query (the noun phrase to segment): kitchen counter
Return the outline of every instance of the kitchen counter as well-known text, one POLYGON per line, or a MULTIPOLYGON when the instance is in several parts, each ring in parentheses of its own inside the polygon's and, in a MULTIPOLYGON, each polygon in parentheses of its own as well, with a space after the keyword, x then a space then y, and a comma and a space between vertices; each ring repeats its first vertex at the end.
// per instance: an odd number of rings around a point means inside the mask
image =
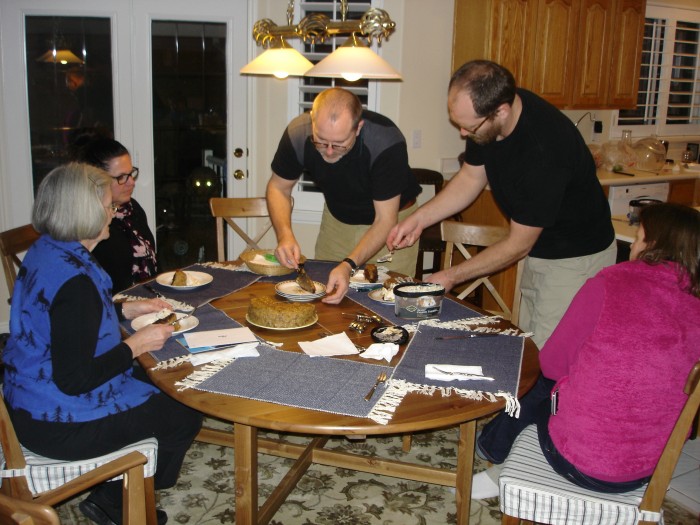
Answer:
POLYGON ((634 174, 634 176, 625 175, 608 171, 602 168, 598 168, 597 175, 602 186, 612 186, 644 183, 669 182, 693 179, 700 179, 700 170, 688 170, 683 168, 677 173, 670 171, 663 171, 657 174, 652 172, 637 170, 633 168, 625 169, 625 172, 634 174))

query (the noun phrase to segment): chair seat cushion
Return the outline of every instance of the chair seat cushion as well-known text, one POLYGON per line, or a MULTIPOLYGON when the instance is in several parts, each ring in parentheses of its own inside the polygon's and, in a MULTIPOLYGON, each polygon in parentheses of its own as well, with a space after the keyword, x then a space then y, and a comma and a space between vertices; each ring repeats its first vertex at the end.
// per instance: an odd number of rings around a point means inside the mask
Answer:
MULTIPOLYGON (((27 465, 24 469, 9 469, 0 471, 0 478, 26 476, 27 482, 32 493, 36 495, 61 486, 71 480, 98 467, 133 451, 141 452, 148 460, 144 468, 144 477, 153 477, 156 467, 158 442, 156 438, 147 438, 105 455, 85 460, 71 461, 65 461, 47 458, 38 455, 22 447, 27 465)), ((5 466, 5 460, 0 451, 0 458, 3 469, 5 466)), ((114 480, 121 479, 121 475, 114 480)))
POLYGON ((585 489, 568 481, 554 471, 545 458, 541 450, 535 425, 529 425, 516 440, 510 454, 503 465, 503 469, 499 479, 500 501, 500 509, 506 515, 536 522, 556 525, 573 524, 634 524, 642 520, 663 523, 662 515, 658 513, 640 511, 638 506, 644 494, 646 486, 630 492, 618 494, 606 494, 585 489))

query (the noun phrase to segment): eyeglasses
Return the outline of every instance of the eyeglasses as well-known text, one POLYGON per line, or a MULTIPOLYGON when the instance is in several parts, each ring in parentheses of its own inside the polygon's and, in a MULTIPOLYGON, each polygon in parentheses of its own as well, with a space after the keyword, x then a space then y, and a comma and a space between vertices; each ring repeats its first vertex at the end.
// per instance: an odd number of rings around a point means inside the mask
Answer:
POLYGON ((139 175, 139 168, 133 167, 130 173, 125 173, 111 178, 115 179, 118 185, 124 185, 127 181, 130 176, 135 182, 139 175))
POLYGON ((488 114, 475 129, 471 130, 464 128, 463 128, 466 132, 467 134, 471 135, 475 135, 478 131, 483 125, 483 124, 493 116, 493 114, 488 114))
POLYGON ((349 150, 351 146, 345 146, 328 143, 313 141, 315 140, 311 140, 312 144, 319 150, 324 150, 330 148, 334 151, 341 153, 343 153, 349 150))

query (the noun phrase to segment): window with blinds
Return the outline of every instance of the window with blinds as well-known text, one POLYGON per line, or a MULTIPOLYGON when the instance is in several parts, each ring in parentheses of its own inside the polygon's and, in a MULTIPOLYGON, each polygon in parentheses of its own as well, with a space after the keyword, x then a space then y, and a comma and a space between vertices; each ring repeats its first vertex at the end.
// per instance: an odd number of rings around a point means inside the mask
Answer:
MULTIPOLYGON (((327 88, 336 86, 350 90, 358 96, 365 108, 377 111, 376 81, 370 82, 365 79, 351 82, 338 78, 301 77, 298 82, 298 101, 296 115, 310 110, 316 95, 327 88)), ((294 203, 294 222, 320 223, 320 213, 323 208, 323 198, 320 190, 303 174, 293 191, 294 203)), ((332 20, 341 20, 341 2, 337 0, 318 0, 299 3, 299 12, 295 14, 297 21, 313 13, 325 14, 332 20)), ((305 57, 315 64, 330 54, 345 42, 348 36, 338 36, 330 38, 323 43, 309 44, 304 43, 300 51, 305 57)), ((369 7, 382 7, 382 1, 348 0, 348 11, 345 20, 359 20, 369 7)), ((376 42, 373 42, 372 49, 377 52, 376 42)))
POLYGON ((654 134, 666 136, 697 134, 700 123, 700 12, 687 10, 663 8, 650 6, 647 8, 637 106, 635 110, 620 110, 617 117, 617 128, 633 129, 635 135, 654 134))

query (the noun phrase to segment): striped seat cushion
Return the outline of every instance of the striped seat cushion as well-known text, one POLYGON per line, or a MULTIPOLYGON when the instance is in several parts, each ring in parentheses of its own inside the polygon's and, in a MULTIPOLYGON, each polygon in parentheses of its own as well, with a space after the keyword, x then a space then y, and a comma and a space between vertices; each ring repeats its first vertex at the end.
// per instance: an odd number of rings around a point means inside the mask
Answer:
MULTIPOLYGON (((156 438, 149 438, 132 444, 113 452, 99 457, 86 460, 72 461, 64 461, 46 458, 38 455, 22 447, 27 465, 24 469, 10 469, 0 470, 0 478, 26 476, 29 488, 35 495, 61 486, 67 482, 98 467, 133 451, 141 452, 148 460, 144 468, 144 477, 151 477, 155 474, 158 442, 156 438)), ((5 457, 0 450, 0 464, 5 467, 5 457)), ((115 480, 119 479, 123 476, 117 476, 115 480)))
POLYGON ((499 478, 500 508, 504 514, 526 520, 555 525, 574 524, 591 525, 614 524, 618 525, 635 524, 642 520, 663 523, 663 516, 659 513, 639 511, 638 506, 644 494, 645 486, 634 491, 620 494, 605 494, 584 489, 568 481, 554 471, 545 459, 539 444, 536 425, 531 425, 524 430, 516 440, 510 454, 503 465, 503 469, 499 478))

